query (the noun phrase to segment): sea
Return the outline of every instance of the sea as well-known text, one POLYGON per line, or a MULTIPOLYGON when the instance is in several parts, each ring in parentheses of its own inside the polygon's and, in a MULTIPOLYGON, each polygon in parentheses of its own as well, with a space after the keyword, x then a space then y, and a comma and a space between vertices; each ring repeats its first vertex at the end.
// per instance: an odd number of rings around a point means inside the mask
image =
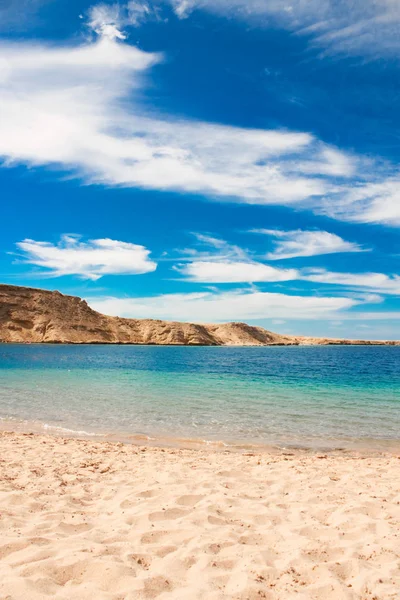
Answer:
POLYGON ((315 449, 361 449, 381 450, 400 449, 400 347, 357 346, 229 347, 183 347, 163 346, 4 344, 0 346, 0 428, 7 430, 43 432, 62 435, 163 445, 210 446, 223 449, 237 449, 269 447, 315 449))

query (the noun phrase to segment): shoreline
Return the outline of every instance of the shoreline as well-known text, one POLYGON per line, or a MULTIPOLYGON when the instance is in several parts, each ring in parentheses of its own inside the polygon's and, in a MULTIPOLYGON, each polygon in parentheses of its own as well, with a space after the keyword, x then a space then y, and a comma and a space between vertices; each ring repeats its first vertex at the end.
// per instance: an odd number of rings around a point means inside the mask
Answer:
POLYGON ((238 453, 143 447, 114 442, 58 438, 49 436, 0 432, 0 499, 1 503, 0 596, 12 599, 42 600, 46 597, 65 600, 75 597, 84 600, 228 600, 365 600, 372 597, 397 600, 399 591, 400 455, 312 454, 292 452, 271 453, 238 453))
POLYGON ((362 347, 377 346, 400 347, 400 340, 360 340, 342 339, 335 342, 335 338, 326 338, 327 341, 323 343, 292 342, 286 343, 280 342, 260 344, 225 344, 179 343, 143 343, 139 342, 109 341, 40 341, 36 342, 30 341, 14 341, 0 340, 0 345, 9 346, 9 345, 28 346, 96 346, 117 346, 148 347, 211 348, 259 348, 282 347, 329 347, 333 346, 350 347, 362 347))
POLYGON ((141 433, 106 432, 90 432, 65 428, 61 426, 35 421, 0 418, 0 433, 23 435, 45 436, 51 438, 69 440, 78 440, 99 443, 111 443, 129 445, 136 447, 145 446, 151 448, 202 451, 239 454, 249 452, 261 454, 278 454, 290 451, 300 455, 310 456, 323 453, 331 455, 360 455, 364 456, 385 455, 400 455, 400 439, 363 439, 339 440, 329 443, 319 440, 312 444, 302 443, 298 440, 282 442, 258 443, 249 441, 214 439, 207 440, 201 438, 177 437, 165 435, 153 435, 141 433))
POLYGON ((154 319, 134 319, 105 315, 92 309, 85 300, 75 296, 64 295, 59 292, 0 283, 0 297, 5 310, 0 325, 2 330, 0 338, 3 342, 51 343, 56 344, 70 343, 83 344, 112 344, 194 346, 221 346, 254 347, 273 346, 330 345, 400 345, 400 340, 375 340, 289 335, 276 333, 255 325, 234 321, 218 323, 199 323, 154 319))

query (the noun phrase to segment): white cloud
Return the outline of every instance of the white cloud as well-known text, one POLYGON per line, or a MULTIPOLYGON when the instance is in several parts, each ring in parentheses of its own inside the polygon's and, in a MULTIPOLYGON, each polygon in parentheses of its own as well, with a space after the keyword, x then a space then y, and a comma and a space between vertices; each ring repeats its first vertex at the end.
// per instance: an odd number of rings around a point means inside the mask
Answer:
POLYGON ((325 192, 328 188, 324 181, 305 177, 296 168, 293 155, 320 155, 320 145, 307 133, 250 130, 198 122, 150 119, 141 114, 136 101, 129 109, 120 102, 141 84, 140 73, 162 59, 157 55, 143 52, 127 44, 120 43, 101 23, 118 28, 101 12, 93 23, 103 34, 97 42, 77 47, 56 48, 13 44, 0 46, 1 67, 0 84, 0 153, 10 162, 22 161, 32 164, 60 164, 65 168, 75 169, 91 182, 205 193, 220 196, 238 196, 249 202, 284 203, 297 202, 325 192))
POLYGON ((244 256, 245 252, 237 245, 232 245, 220 238, 217 238, 211 235, 207 234, 202 234, 194 231, 193 235, 199 243, 208 246, 210 246, 225 254, 228 253, 235 256, 244 256))
POLYGON ((298 272, 293 269, 278 269, 261 263, 253 262, 246 262, 230 261, 224 262, 220 261, 197 261, 184 265, 177 266, 177 270, 190 281, 214 283, 267 282, 289 281, 298 278, 298 272))
POLYGON ((355 290, 369 290, 379 294, 400 295, 400 276, 396 275, 391 276, 381 273, 353 273, 333 272, 318 268, 292 269, 276 268, 261 262, 232 260, 228 261, 218 259, 206 261, 202 260, 179 265, 175 268, 180 274, 184 275, 187 281, 201 283, 254 283, 292 281, 304 281, 323 284, 343 286, 355 290))
POLYGON ((276 238, 275 247, 274 251, 266 255, 267 260, 276 260, 293 258, 298 257, 305 257, 335 253, 350 252, 359 252, 364 251, 362 247, 355 243, 343 240, 340 236, 324 231, 313 231, 295 230, 289 231, 262 229, 254 229, 253 232, 267 235, 276 238))
POLYGON ((159 7, 155 6, 154 3, 145 1, 129 0, 126 6, 127 14, 127 20, 129 24, 134 26, 138 26, 144 22, 150 20, 159 19, 159 7))
POLYGON ((306 163, 306 162, 301 165, 303 172, 313 174, 322 174, 340 177, 350 177, 355 173, 356 167, 357 159, 348 154, 345 154, 333 148, 326 147, 322 149, 320 159, 317 161, 306 163))
POLYGON ((66 275, 77 275, 85 279, 96 280, 105 275, 117 275, 140 274, 154 271, 158 265, 149 258, 150 251, 140 245, 108 239, 102 239, 90 240, 85 243, 80 241, 78 236, 62 236, 60 243, 55 244, 27 239, 16 244, 23 253, 23 262, 48 270, 47 275, 54 277, 66 275))
POLYGON ((121 8, 119 4, 109 4, 101 3, 90 8, 89 13, 88 26, 96 33, 112 40, 116 39, 125 40, 125 35, 121 32, 122 22, 121 8))
POLYGON ((400 226, 400 175, 396 175, 380 181, 373 181, 352 186, 348 188, 344 187, 343 191, 334 203, 328 201, 323 203, 319 211, 331 217, 348 221, 367 223, 380 223, 395 226, 400 226))
MULTIPOLYGON (((200 251, 196 248, 184 250, 185 256, 173 268, 191 282, 216 284, 221 283, 252 283, 294 281, 304 281, 323 284, 344 286, 354 290, 372 291, 379 294, 400 295, 400 276, 381 273, 358 273, 332 272, 322 268, 278 268, 253 259, 250 251, 230 244, 224 240, 207 235, 193 234, 207 251, 200 251)), ((358 252, 362 248, 330 233, 321 231, 310 232, 301 230, 289 231, 259 229, 252 232, 270 235, 278 237, 278 244, 274 253, 267 255, 270 260, 319 255, 334 252, 358 252)), ((381 297, 374 297, 379 301, 381 297)))
POLYGON ((381 216, 388 195, 382 196, 382 183, 376 183, 375 193, 369 182, 369 198, 354 197, 356 188, 361 195, 365 182, 356 187, 360 159, 327 146, 308 133, 277 130, 255 130, 187 120, 177 120, 171 117, 155 118, 145 113, 140 100, 145 75, 151 66, 163 60, 161 55, 144 52, 122 41, 119 18, 119 7, 101 5, 91 9, 91 26, 100 35, 96 41, 75 46, 52 46, 28 42, 24 44, 4 42, 0 44, 0 154, 5 164, 52 165, 73 173, 90 183, 205 194, 219 200, 226 199, 253 204, 295 205, 338 216, 342 219, 373 220, 375 214, 380 222, 394 223, 393 215, 398 209, 393 198, 390 214, 381 216), (352 176, 352 188, 345 182, 352 176))
POLYGON ((331 318, 336 313, 341 314, 345 310, 357 305, 361 302, 353 298, 292 296, 276 293, 242 290, 225 292, 209 292, 182 294, 168 294, 151 297, 135 298, 95 298, 89 299, 90 306, 96 310, 104 314, 134 318, 156 318, 172 320, 195 322, 210 322, 251 321, 270 318, 297 319, 331 318))
POLYGON ((212 235, 197 233, 192 233, 197 242, 196 247, 187 248, 178 250, 180 261, 221 261, 219 262, 240 260, 249 261, 248 252, 237 245, 231 244, 220 238, 213 237, 212 235))
POLYGON ((200 7, 198 3, 196 0, 170 0, 170 1, 177 16, 182 19, 187 17, 193 9, 200 7))
POLYGON ((350 54, 371 57, 392 55, 397 58, 400 48, 400 43, 398 33, 400 25, 400 6, 397 0, 351 0, 291 0, 289 4, 279 0, 169 0, 178 16, 182 18, 186 17, 195 9, 202 9, 220 15, 241 19, 261 27, 275 25, 310 37, 314 44, 328 53, 350 54))
POLYGON ((125 3, 115 3, 113 4, 101 3, 91 6, 88 11, 88 26, 96 33, 107 37, 111 39, 126 39, 126 35, 121 31, 126 26, 137 27, 149 20, 159 20, 160 7, 149 1, 130 0, 125 3))
POLYGON ((371 289, 379 293, 386 294, 400 295, 400 276, 396 275, 390 276, 380 273, 346 273, 330 272, 323 269, 308 269, 303 271, 301 278, 305 280, 319 283, 332 284, 355 288, 357 287, 367 289, 371 289))
POLYGON ((393 332, 393 328, 395 324, 397 325, 400 320, 400 312, 392 311, 387 312, 379 311, 373 312, 353 312, 343 313, 339 315, 340 319, 355 321, 362 320, 368 321, 385 320, 389 321, 389 324, 392 328, 391 333, 393 332))

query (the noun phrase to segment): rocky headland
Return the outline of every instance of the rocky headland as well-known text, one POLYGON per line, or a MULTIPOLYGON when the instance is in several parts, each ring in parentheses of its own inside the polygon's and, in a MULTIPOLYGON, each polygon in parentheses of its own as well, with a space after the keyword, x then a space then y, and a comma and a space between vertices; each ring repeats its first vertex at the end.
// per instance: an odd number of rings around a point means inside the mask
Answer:
POLYGON ((260 346, 283 345, 348 345, 352 344, 385 345, 400 345, 400 341, 376 341, 321 338, 281 335, 256 326, 243 323, 207 324, 186 323, 147 319, 134 319, 106 316, 90 308, 86 301, 74 296, 63 295, 59 292, 9 285, 0 285, 0 343, 61 343, 84 344, 129 344, 219 346, 260 346))

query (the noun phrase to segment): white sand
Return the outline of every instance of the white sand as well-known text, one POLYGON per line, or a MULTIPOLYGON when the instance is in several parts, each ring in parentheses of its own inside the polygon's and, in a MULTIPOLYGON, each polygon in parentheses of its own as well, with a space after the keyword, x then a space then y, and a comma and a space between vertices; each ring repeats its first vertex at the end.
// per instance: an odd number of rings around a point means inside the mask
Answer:
POLYGON ((267 454, 245 455, 186 450, 141 449, 134 446, 6 433, 0 434, 0 600, 72 599, 77 600, 116 600, 165 599, 173 600, 260 599, 283 600, 344 599, 387 600, 400 598, 400 461, 398 455, 343 455, 267 454))

